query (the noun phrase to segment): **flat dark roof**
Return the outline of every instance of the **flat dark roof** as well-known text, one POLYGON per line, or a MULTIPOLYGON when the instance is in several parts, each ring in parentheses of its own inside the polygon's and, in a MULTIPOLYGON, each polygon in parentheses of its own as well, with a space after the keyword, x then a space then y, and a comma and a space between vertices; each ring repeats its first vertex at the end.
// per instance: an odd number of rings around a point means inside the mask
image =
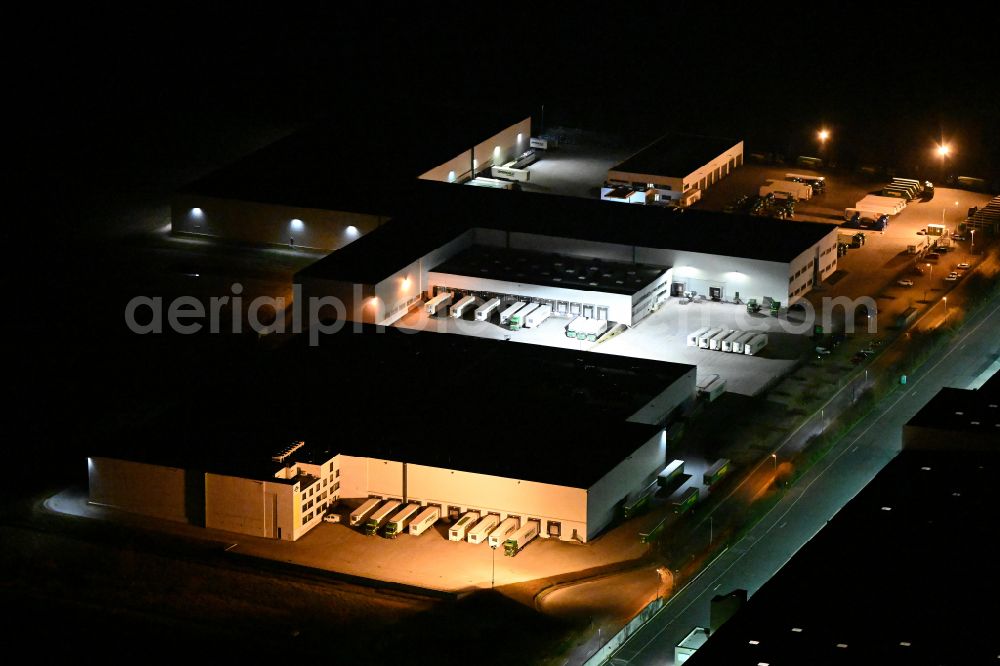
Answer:
POLYGON ((435 267, 431 271, 488 279, 587 291, 596 291, 617 294, 632 295, 649 285, 665 273, 667 268, 637 264, 631 264, 558 254, 474 245, 435 267))
MULTIPOLYGON (((942 445, 946 446, 953 434, 960 433, 965 440, 975 440, 987 445, 992 442, 994 450, 1000 453, 1000 399, 995 392, 997 384, 988 382, 978 390, 969 390, 945 387, 940 390, 922 409, 909 420, 906 426, 940 430, 942 445)), ((958 445, 969 443, 964 441, 958 445)), ((991 379, 996 379, 998 373, 991 379)))
POLYGON ((321 337, 321 345, 310 348, 303 335, 264 356, 258 364, 237 370, 219 387, 199 389, 209 399, 192 401, 101 454, 255 478, 270 478, 279 466, 269 459, 292 441, 305 440, 306 448, 292 457, 307 456, 318 463, 337 453, 374 457, 586 489, 658 432, 659 427, 625 421, 653 398, 693 370, 693 366, 448 334, 412 332, 366 327, 358 334, 349 326, 339 333, 321 337))
POLYGON ((692 666, 707 664, 755 665, 760 664, 966 664, 995 662, 997 653, 996 618, 1000 616, 1000 579, 996 574, 996 512, 1000 502, 1000 455, 904 451, 895 458, 725 624, 688 662, 692 666))
POLYGON ((739 139, 676 133, 668 133, 611 169, 612 171, 682 178, 708 163, 739 143, 739 139))
POLYGON ((416 204, 411 211, 392 220, 375 231, 303 269, 298 275, 371 284, 377 282, 469 229, 479 227, 623 245, 684 251, 778 262, 789 262, 838 227, 834 224, 789 221, 753 216, 698 210, 624 204, 547 194, 464 187, 436 183, 434 202, 421 208, 416 204))
POLYGON ((181 193, 301 207, 386 215, 396 212, 422 185, 419 176, 530 115, 477 109, 472 112, 417 103, 402 108, 373 106, 353 101, 324 120, 294 133, 204 177, 182 189, 181 193))

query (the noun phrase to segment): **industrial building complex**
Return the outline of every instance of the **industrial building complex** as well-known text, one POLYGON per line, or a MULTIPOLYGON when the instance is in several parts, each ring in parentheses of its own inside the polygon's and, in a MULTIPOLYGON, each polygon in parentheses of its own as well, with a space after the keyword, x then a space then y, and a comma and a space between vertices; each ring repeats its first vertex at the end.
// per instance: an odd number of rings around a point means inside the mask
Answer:
POLYGON ((743 164, 743 141, 669 134, 608 172, 608 182, 655 191, 656 206, 616 206, 600 200, 516 191, 547 142, 533 138, 530 116, 465 115, 414 109, 402 117, 373 109, 301 131, 184 189, 172 201, 173 233, 334 251, 295 274, 303 299, 323 299, 334 304, 323 316, 357 323, 362 334, 331 335, 321 343, 323 361, 305 361, 302 340, 289 344, 265 375, 293 392, 243 397, 238 412, 283 413, 280 423, 254 427, 206 412, 171 419, 148 444, 111 447, 90 457, 90 500, 96 504, 261 537, 295 541, 317 525, 339 500, 379 500, 362 505, 377 529, 388 521, 398 532, 411 519, 418 534, 439 519, 460 524, 514 520, 526 536, 586 542, 610 525, 621 508, 649 491, 668 462, 664 429, 695 395, 695 366, 536 345, 509 345, 468 336, 405 331, 393 326, 412 313, 511 327, 565 327, 566 337, 591 341, 641 325, 645 318, 683 297, 738 304, 750 299, 788 306, 831 275, 837 267, 837 227, 687 209, 701 191, 743 164), (324 375, 323 364, 350 385, 324 375))
POLYGON ((239 407, 230 419, 217 416, 216 407, 167 416, 144 443, 125 442, 89 459, 90 502, 132 512, 265 538, 296 540, 318 524, 336 500, 380 498, 432 509, 433 520, 452 521, 472 511, 481 519, 537 523, 540 537, 585 542, 610 525, 625 502, 650 490, 667 462, 665 426, 683 412, 695 395, 695 367, 519 344, 510 345, 464 336, 365 330, 361 335, 347 332, 325 337, 318 350, 298 343, 280 350, 264 371, 274 386, 296 386, 294 393, 282 397, 252 389, 229 398, 239 407), (257 411, 288 416, 251 427, 242 421, 257 411), (386 396, 387 385, 397 386, 399 395, 386 396))

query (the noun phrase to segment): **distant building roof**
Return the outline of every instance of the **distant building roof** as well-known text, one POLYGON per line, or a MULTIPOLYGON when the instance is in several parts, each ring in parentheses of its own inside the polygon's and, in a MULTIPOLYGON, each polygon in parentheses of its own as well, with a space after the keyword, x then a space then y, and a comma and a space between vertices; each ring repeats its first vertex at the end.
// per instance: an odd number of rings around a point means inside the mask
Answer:
POLYGON ((545 286, 628 295, 634 294, 654 282, 666 272, 665 268, 556 254, 476 245, 465 250, 430 270, 435 272, 545 286))
POLYGON ((788 263, 838 227, 833 224, 788 221, 754 216, 696 210, 637 205, 623 205, 588 199, 524 192, 515 192, 432 183, 436 186, 436 203, 395 218, 375 231, 303 269, 298 275, 373 284, 469 229, 478 227, 632 246, 666 249, 788 263))
POLYGON ((460 111, 416 103, 407 105, 404 109, 358 104, 353 100, 325 120, 296 132, 200 179, 183 189, 184 193, 290 206, 386 215, 396 212, 400 204, 408 201, 423 184, 417 177, 530 115, 497 112, 490 110, 460 111))
POLYGON ((944 387, 916 414, 904 425, 903 446, 909 449, 937 449, 945 451, 966 450, 982 450, 1000 453, 1000 398, 995 390, 998 373, 978 390, 968 390, 944 387))
POLYGON ((963 664, 995 662, 997 654, 996 619, 1000 614, 1000 578, 996 575, 995 518, 1000 501, 1000 457, 995 454, 904 451, 895 458, 725 624, 686 662, 692 666, 723 664, 737 666, 767 664, 963 664))
POLYGON ((211 390, 212 400, 191 402, 111 450, 108 455, 255 478, 270 478, 279 466, 270 457, 294 440, 307 442, 291 459, 321 462, 338 453, 373 457, 575 487, 587 488, 661 430, 657 426, 625 421, 682 377, 693 384, 693 366, 465 336, 367 328, 360 334, 349 329, 322 337, 319 347, 309 347, 301 336, 252 367, 239 369, 221 386, 211 390))
POLYGON ((621 163, 613 167, 610 171, 682 178, 704 166, 740 142, 736 139, 676 133, 669 133, 658 139, 621 163))

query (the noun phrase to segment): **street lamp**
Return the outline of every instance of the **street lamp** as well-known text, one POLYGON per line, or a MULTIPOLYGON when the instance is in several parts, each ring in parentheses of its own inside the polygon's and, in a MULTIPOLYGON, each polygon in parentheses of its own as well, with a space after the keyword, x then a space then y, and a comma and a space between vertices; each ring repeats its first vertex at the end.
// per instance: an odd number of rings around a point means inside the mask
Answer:
POLYGON ((944 296, 943 299, 945 307, 946 312, 946 316, 947 318, 948 310, 948 301, 947 296, 944 296))
POLYGON ((772 453, 771 456, 773 461, 773 465, 775 473, 776 473, 776 460, 777 458, 776 453, 772 453))
POLYGON ((491 590, 494 589, 495 583, 495 554, 497 547, 496 545, 491 545, 492 555, 492 562, 491 585, 491 590))
POLYGON ((821 144, 825 144, 826 140, 830 137, 830 132, 826 129, 821 129, 818 133, 818 137, 821 143, 821 144))
POLYGON ((971 237, 970 254, 974 254, 974 237, 975 229, 971 229, 970 232, 971 237))
POLYGON ((944 167, 945 159, 950 155, 951 149, 949 145, 944 143, 938 145, 936 151, 940 161, 940 171, 941 179, 944 180, 944 167))

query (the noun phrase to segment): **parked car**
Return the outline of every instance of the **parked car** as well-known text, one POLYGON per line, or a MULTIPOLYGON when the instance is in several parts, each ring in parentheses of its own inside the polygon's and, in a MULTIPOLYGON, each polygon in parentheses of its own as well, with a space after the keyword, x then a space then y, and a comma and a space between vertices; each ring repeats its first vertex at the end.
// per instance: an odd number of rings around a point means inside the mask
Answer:
POLYGON ((952 234, 951 238, 954 240, 959 241, 964 241, 966 240, 964 236, 959 234, 952 234))
POLYGON ((970 264, 967 262, 962 262, 957 265, 957 269, 962 269, 962 270, 970 268, 970 264))
POLYGON ((912 272, 913 272, 919 275, 923 275, 924 274, 924 270, 918 265, 914 265, 912 268, 912 272))
POLYGON ((926 235, 926 229, 922 228, 915 233, 918 235, 926 235))
POLYGON ((902 279, 897 281, 897 285, 903 287, 911 287, 915 284, 912 280, 908 279, 902 279))
POLYGON ((331 511, 323 516, 323 521, 333 523, 341 523, 341 518, 340 514, 331 511))
POLYGON ((927 254, 926 253, 925 258, 930 261, 937 261, 940 257, 940 255, 936 252, 931 252, 927 254))
POLYGON ((956 272, 952 271, 944 278, 944 280, 949 281, 957 281, 960 275, 956 272))

